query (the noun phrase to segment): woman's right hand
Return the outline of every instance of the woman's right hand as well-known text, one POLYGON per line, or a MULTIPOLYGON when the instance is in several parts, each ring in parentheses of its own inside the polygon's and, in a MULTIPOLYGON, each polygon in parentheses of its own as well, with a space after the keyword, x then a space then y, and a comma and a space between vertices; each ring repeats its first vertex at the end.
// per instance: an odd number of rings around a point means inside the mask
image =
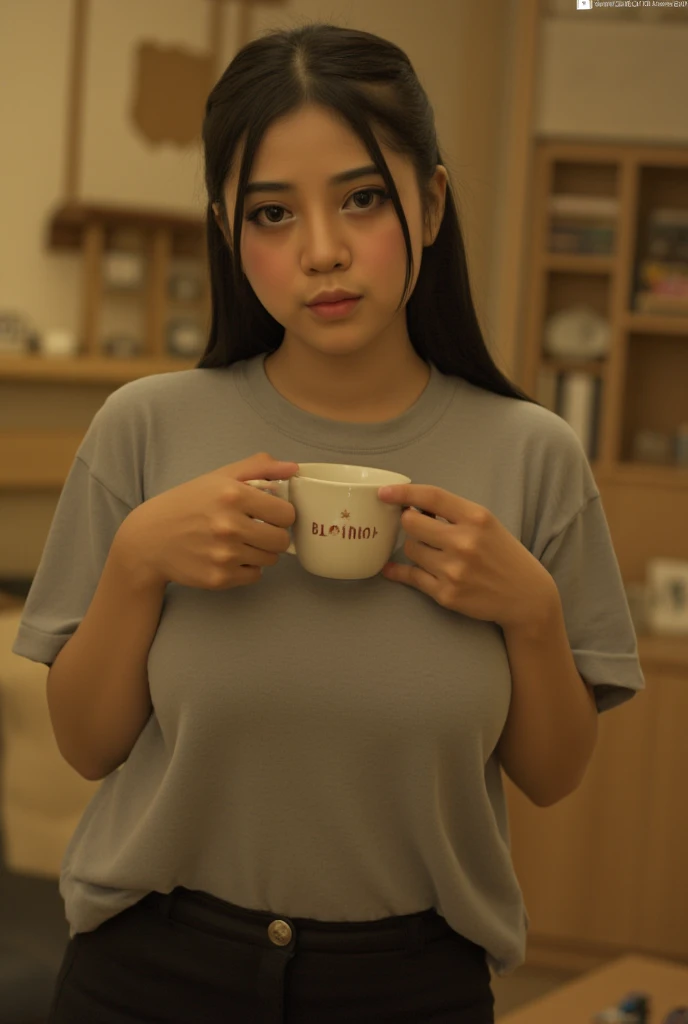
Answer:
POLYGON ((287 549, 291 539, 287 528, 296 520, 292 503, 242 482, 251 479, 288 479, 298 471, 298 463, 277 461, 266 453, 260 453, 200 476, 145 501, 130 512, 118 530, 113 547, 139 577, 152 584, 163 585, 170 581, 185 586, 213 590, 221 590, 253 584, 261 579, 263 566, 272 566, 287 549))

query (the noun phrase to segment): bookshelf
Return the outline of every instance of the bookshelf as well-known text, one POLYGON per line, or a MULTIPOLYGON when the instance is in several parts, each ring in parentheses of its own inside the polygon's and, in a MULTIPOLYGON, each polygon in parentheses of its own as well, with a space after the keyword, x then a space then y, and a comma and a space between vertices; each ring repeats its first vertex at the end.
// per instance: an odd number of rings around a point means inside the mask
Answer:
POLYGON ((688 147, 605 144, 544 139, 534 145, 530 243, 527 264, 519 381, 526 391, 570 421, 581 437, 602 496, 625 582, 643 582, 647 559, 657 556, 688 559, 688 464, 685 460, 685 432, 688 428, 688 299, 683 313, 638 310, 639 272, 646 255, 649 227, 658 211, 673 210, 688 223, 688 147), (555 318, 582 306, 606 324, 607 338, 605 354, 579 358, 552 354, 548 331, 555 318), (580 386, 568 407, 562 402, 574 376, 580 386), (586 242, 593 252, 572 251, 586 242))
MULTIPOLYGON (((688 147, 588 143, 547 138, 534 142, 529 238, 521 331, 519 384, 561 416, 562 378, 576 376, 578 392, 568 408, 587 453, 599 488, 624 582, 644 585, 648 560, 660 558, 688 561, 688 467, 680 463, 678 444, 643 448, 637 437, 644 431, 674 439, 688 419, 688 316, 652 298, 653 311, 639 308, 643 263, 656 211, 671 210, 688 219, 688 147), (575 357, 551 354, 551 319, 581 304, 607 324, 603 354, 575 357), (597 217, 590 216, 585 230, 551 230, 556 207, 587 210, 599 200, 597 217), (574 251, 583 238, 595 252, 574 251)), ((688 961, 685 906, 675 895, 688 887, 688 821, 675 810, 684 803, 685 721, 688 714, 688 636, 638 632, 638 652, 648 688, 599 722, 599 741, 582 784, 569 798, 546 810, 534 807, 507 779, 512 855, 531 918, 527 961, 534 966, 590 970, 623 953, 638 952, 688 961)))

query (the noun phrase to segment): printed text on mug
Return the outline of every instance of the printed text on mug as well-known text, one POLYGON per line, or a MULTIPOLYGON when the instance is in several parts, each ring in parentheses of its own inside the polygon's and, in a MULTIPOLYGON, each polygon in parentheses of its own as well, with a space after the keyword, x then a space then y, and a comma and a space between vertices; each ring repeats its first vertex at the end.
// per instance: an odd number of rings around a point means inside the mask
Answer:
POLYGON ((314 536, 327 537, 338 537, 344 540, 360 540, 373 539, 378 536, 379 532, 376 527, 339 526, 335 524, 327 527, 322 523, 312 522, 312 533, 314 536))

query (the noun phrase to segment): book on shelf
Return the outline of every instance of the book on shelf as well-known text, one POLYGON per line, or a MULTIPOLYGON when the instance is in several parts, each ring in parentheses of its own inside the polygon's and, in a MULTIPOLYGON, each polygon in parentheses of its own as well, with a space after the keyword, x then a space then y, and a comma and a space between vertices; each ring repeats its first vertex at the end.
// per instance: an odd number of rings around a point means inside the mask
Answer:
POLYGON ((671 316, 688 316, 688 296, 678 296, 658 294, 652 291, 642 290, 635 293, 634 300, 634 307, 637 312, 664 314, 671 316))
POLYGON ((688 297, 688 262, 672 261, 663 261, 651 259, 642 259, 638 266, 638 281, 642 290, 649 291, 656 294, 680 297, 688 297))
POLYGON ((616 197, 594 196, 566 193, 556 193, 549 196, 548 203, 549 212, 554 215, 561 215, 569 217, 583 218, 608 219, 614 220, 618 214, 619 208, 619 201, 616 197))
POLYGON ((552 253, 611 255, 614 250, 615 227, 602 224, 583 225, 560 221, 551 223, 549 228, 548 249, 552 253))
POLYGON ((610 255, 613 251, 615 231, 619 205, 617 198, 565 193, 557 193, 548 197, 548 210, 550 215, 548 249, 553 253, 610 255))
POLYGON ((653 259, 642 259, 639 264, 639 272, 641 283, 650 289, 660 292, 676 294, 688 294, 688 261, 669 261, 653 259))
POLYGON ((589 461, 596 459, 598 454, 602 388, 602 378, 582 371, 560 371, 544 365, 539 372, 537 388, 535 397, 541 404, 566 420, 577 435, 589 461))
POLYGON ((645 256, 655 260, 688 262, 688 209, 658 208, 650 212, 647 219, 645 250, 645 256))

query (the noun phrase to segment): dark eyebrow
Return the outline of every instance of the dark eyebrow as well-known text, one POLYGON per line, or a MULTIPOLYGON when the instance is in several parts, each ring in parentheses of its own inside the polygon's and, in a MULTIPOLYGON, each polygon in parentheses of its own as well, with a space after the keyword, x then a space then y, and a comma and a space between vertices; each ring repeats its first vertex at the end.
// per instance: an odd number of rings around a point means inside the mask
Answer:
MULTIPOLYGON (((381 174, 373 163, 365 166, 345 171, 334 176, 330 179, 329 184, 334 185, 342 183, 373 174, 381 174)), ((296 186, 291 183, 281 182, 253 182, 246 185, 246 195, 257 192, 264 191, 276 191, 281 192, 294 190, 296 186)))

